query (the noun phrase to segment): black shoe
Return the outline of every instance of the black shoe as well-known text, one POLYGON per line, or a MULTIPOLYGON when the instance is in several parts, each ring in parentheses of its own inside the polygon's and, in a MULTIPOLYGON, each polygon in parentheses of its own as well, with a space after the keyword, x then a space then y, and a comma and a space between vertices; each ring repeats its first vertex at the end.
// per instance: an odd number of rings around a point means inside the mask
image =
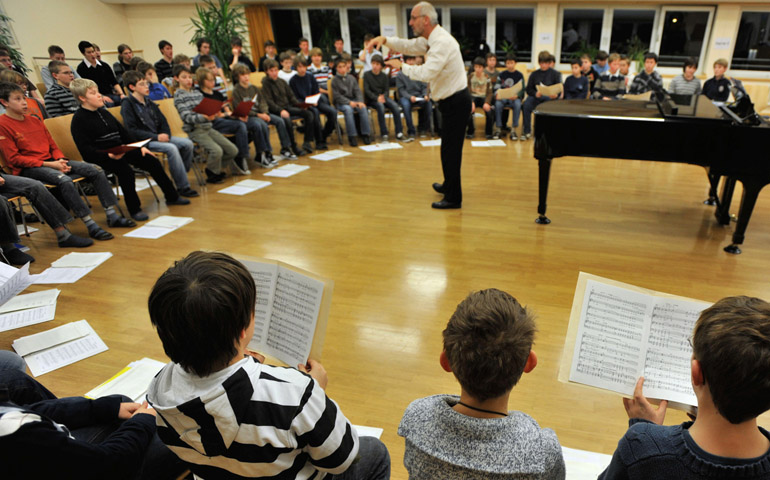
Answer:
POLYGON ((61 248, 66 248, 71 247, 80 248, 87 247, 93 245, 93 240, 86 238, 81 237, 71 234, 66 240, 62 240, 58 241, 58 246, 61 248))
POLYGON ((109 240, 113 239, 114 237, 111 233, 104 230, 99 227, 89 230, 89 235, 90 237, 100 241, 109 240))
POLYGON ((189 187, 183 188, 185 189, 178 190, 178 194, 185 197, 198 197, 199 193, 195 190, 188 186, 189 187))
POLYGON ((363 135, 363 141, 365 145, 370 145, 371 143, 371 137, 368 135, 363 135))
POLYGON ((302 146, 302 150, 309 154, 310 152, 311 154, 314 150, 312 144, 308 143, 304 143, 302 146))
POLYGON ((357 147, 358 145, 357 139, 354 137, 349 137, 349 143, 351 147, 357 147))
POLYGON ((303 149, 299 148, 294 148, 293 152, 296 157, 299 157, 304 156, 309 153, 303 149))
POLYGON ((472 139, 474 138, 474 134, 468 133, 465 138, 468 139, 472 139))
POLYGON ((179 196, 172 200, 167 199, 166 201, 167 205, 189 205, 191 201, 187 199, 180 196, 179 196))
POLYGON ((113 228, 117 227, 128 228, 135 227, 136 223, 132 220, 121 216, 122 217, 114 217, 112 220, 108 218, 107 222, 109 227, 113 228))
POLYGON ((431 206, 435 209, 457 209, 461 208, 461 203, 457 203, 449 202, 445 200, 442 200, 438 202, 433 202, 431 206))
POLYGON ((316 143, 316 150, 324 151, 328 150, 328 147, 326 143, 316 143))
POLYGON ((223 178, 222 174, 218 174, 208 169, 204 169, 207 177, 206 181, 207 183, 216 184, 223 183, 223 178))
POLYGON ((11 265, 22 266, 28 263, 34 262, 36 260, 30 255, 29 255, 15 247, 8 250, 3 250, 3 257, 0 257, 0 260, 11 265))
POLYGON ((434 183, 433 182, 432 187, 437 193, 439 193, 443 194, 445 191, 444 185, 440 183, 434 183))
POLYGON ((149 219, 149 216, 144 212, 140 210, 140 211, 137 212, 131 215, 132 219, 138 221, 145 221, 149 219))

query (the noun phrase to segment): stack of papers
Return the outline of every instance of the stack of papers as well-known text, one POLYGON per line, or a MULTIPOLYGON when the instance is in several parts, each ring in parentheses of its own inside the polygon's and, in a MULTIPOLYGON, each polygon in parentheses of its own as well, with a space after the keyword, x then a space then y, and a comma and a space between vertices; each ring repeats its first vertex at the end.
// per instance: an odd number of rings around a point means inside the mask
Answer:
POLYGON ((33 282, 29 273, 29 263, 18 269, 0 262, 0 305, 4 304, 19 293, 28 287, 33 282))
POLYGON ((309 158, 322 161, 328 161, 332 160, 346 156, 351 155, 351 153, 343 150, 335 149, 337 150, 330 150, 324 153, 316 155, 309 157, 309 158))
POLYGON ((17 224, 17 232, 19 236, 26 235, 27 231, 30 233, 34 233, 34 232, 38 231, 38 229, 29 225, 28 223, 27 227, 27 230, 25 231, 24 225, 20 224, 17 224))
POLYGON ((300 165, 294 164, 288 164, 281 167, 272 170, 262 175, 267 176, 286 178, 294 175, 310 168, 309 166, 300 165))
POLYGON ((51 267, 47 269, 40 274, 30 276, 35 284, 43 284, 74 283, 89 273, 113 255, 109 252, 89 253, 77 253, 73 252, 64 256, 52 263, 51 267))
POLYGON ((567 473, 568 471, 570 480, 581 480, 596 479, 607 467, 611 463, 612 456, 595 452, 570 448, 562 446, 563 455, 567 473))
POLYGON ((190 223, 194 220, 192 217, 184 217, 168 216, 164 215, 156 218, 142 226, 125 234, 125 237, 152 239, 157 239, 181 227, 190 223))
POLYGON ((233 185, 219 190, 218 193, 234 195, 245 195, 266 187, 272 184, 271 182, 248 179, 236 183, 233 185))
POLYGON ((395 149, 399 149, 403 148, 399 143, 391 142, 386 143, 382 143, 358 147, 362 150, 369 152, 384 150, 395 149))
POLYGON ((441 146, 441 139, 436 139, 434 140, 421 140, 420 143, 423 147, 426 147, 441 146))
POLYGON ((506 143, 502 140, 496 140, 475 141, 471 141, 472 147, 485 147, 506 146, 506 143))
POLYGON ((48 321, 52 320, 55 315, 56 303, 60 290, 56 289, 52 289, 29 294, 16 296, 4 304, 0 309, 0 332, 48 321))
POLYGON ((147 358, 142 359, 131 363, 111 378, 85 394, 85 397, 95 399, 110 395, 119 394, 127 396, 139 403, 143 402, 150 384, 155 375, 166 365, 162 362, 147 358))
POLYGON ((357 425, 353 425, 354 430, 355 429, 358 436, 367 436, 374 437, 379 439, 383 432, 382 428, 366 426, 357 425))
POLYGON ((14 341, 12 345, 15 351, 24 358, 33 376, 38 376, 102 352, 109 349, 85 319, 36 334, 20 338, 14 341))

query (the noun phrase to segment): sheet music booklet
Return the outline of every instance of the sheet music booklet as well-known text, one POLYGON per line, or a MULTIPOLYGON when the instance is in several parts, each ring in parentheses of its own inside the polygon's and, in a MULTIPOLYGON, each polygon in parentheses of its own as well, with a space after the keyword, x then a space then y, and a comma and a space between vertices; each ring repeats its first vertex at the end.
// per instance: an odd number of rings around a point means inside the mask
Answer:
POLYGON ((333 287, 333 281, 284 263, 279 261, 243 256, 236 256, 247 268, 255 280, 257 292, 254 335, 248 347, 252 350, 273 357, 292 367, 307 363, 308 359, 319 360, 321 356, 330 306, 333 287))
POLYGON ((499 89, 497 94, 499 100, 506 99, 512 99, 517 98, 523 87, 522 81, 521 80, 517 82, 512 86, 507 88, 503 88, 499 89))
POLYGON ((643 394, 652 401, 669 400, 669 407, 693 412, 697 401, 691 385, 690 371, 692 351, 689 341, 696 321, 702 311, 712 304, 646 289, 581 272, 578 279, 558 379, 568 383, 577 383, 632 396, 638 377, 645 376, 643 394))

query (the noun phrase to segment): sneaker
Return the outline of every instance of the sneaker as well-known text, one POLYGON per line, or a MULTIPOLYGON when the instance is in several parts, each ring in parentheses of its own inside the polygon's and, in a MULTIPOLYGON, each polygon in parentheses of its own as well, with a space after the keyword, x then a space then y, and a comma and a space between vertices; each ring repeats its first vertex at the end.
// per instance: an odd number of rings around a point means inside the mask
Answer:
POLYGON ((99 227, 89 230, 89 236, 97 240, 103 241, 112 239, 115 237, 111 233, 106 231, 99 227))
POLYGON ((77 248, 82 248, 87 247, 93 245, 93 240, 86 238, 81 237, 71 234, 66 240, 62 240, 58 241, 58 246, 61 248, 68 248, 72 247, 77 248))
POLYGON ((148 215, 144 212, 140 210, 140 211, 137 212, 131 215, 132 218, 137 221, 145 221, 149 219, 148 215))
POLYGON ((496 140, 500 138, 500 135, 501 133, 499 129, 496 129, 493 133, 492 138, 496 140))
POLYGON ((223 183, 223 180, 224 176, 220 173, 215 173, 209 169, 205 169, 206 177, 207 175, 206 181, 207 183, 214 184, 223 183))
POLYGON ((349 137, 349 145, 352 147, 356 147, 358 146, 358 142, 356 138, 354 137, 349 137))
POLYGON ((304 156, 309 153, 306 150, 302 149, 294 149, 293 151, 295 156, 295 160, 298 157, 304 156))
POLYGON ((510 138, 510 140, 517 141, 515 140, 519 140, 519 138, 516 133, 515 131, 511 131, 510 138))
POLYGON ((419 135, 422 139, 423 138, 427 137, 427 131, 423 131, 425 130, 421 131, 420 130, 419 135))
POLYGON ((166 204, 169 205, 189 205, 191 201, 187 199, 180 196, 179 195, 176 199, 172 200, 166 200, 166 204))
POLYGON ((525 133, 521 135, 520 140, 523 141, 529 140, 532 136, 531 133, 525 133))
POLYGON ((404 141, 405 139, 405 137, 403 133, 399 132, 396 136, 396 139, 400 141, 404 141))
POLYGON ((324 142, 318 142, 317 144, 316 142, 315 149, 317 150, 324 151, 328 150, 328 147, 326 143, 324 142))
POLYGON ((23 252, 14 246, 13 248, 3 251, 0 260, 1 261, 10 265, 22 266, 27 263, 31 263, 35 261, 34 257, 23 252))
POLYGON ((266 154, 264 152, 260 154, 260 158, 256 161, 261 167, 265 168, 269 168, 270 166, 270 162, 267 158, 266 154))
POLYGON ((136 226, 136 224, 133 220, 126 218, 122 216, 118 216, 111 218, 113 219, 108 218, 107 222, 109 227, 114 228, 131 228, 136 226))
POLYGON ((271 152, 264 152, 264 157, 268 165, 268 166, 273 167, 278 165, 278 161, 274 158, 271 152))
POLYGON ((491 135, 485 135, 485 139, 488 140, 494 139, 493 138, 493 136, 491 135))
POLYGON ((472 139, 474 138, 474 134, 469 133, 467 134, 466 134, 465 138, 468 139, 472 139))
POLYGON ((501 130, 502 133, 506 133, 511 131, 511 128, 506 125, 502 127, 501 130))
POLYGON ((286 148, 281 151, 281 156, 282 156, 287 160, 293 160, 297 158, 297 157, 290 149, 286 148))
POLYGON ((409 143, 415 141, 415 138, 412 136, 411 136, 407 138, 403 138, 402 141, 404 143, 409 143))
POLYGON ((389 141, 389 137, 386 133, 385 135, 382 135, 381 142, 384 143, 388 143, 389 141))
POLYGON ((310 143, 303 143, 302 147, 301 147, 303 151, 309 154, 314 152, 313 145, 310 143))
POLYGON ((188 187, 178 190, 178 194, 181 196, 186 197, 190 197, 190 198, 199 196, 199 193, 195 190, 188 186, 188 187))
POLYGON ((232 166, 234 176, 235 175, 248 175, 251 173, 249 169, 244 167, 246 163, 245 159, 238 158, 233 161, 232 166))

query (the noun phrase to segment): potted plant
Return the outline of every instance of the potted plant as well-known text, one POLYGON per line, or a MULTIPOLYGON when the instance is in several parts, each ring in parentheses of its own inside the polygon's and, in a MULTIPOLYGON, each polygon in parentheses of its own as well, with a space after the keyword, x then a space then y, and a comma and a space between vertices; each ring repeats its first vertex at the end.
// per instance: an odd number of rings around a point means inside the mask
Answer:
MULTIPOLYGON (((244 7, 240 4, 235 4, 230 0, 203 0, 203 4, 196 4, 197 18, 190 18, 192 25, 189 30, 194 30, 190 43, 195 44, 200 38, 208 38, 211 42, 211 50, 224 64, 226 59, 231 53, 231 40, 235 37, 243 39, 247 32, 247 27, 244 20, 244 7)), ((227 71, 229 65, 223 65, 227 71)))

